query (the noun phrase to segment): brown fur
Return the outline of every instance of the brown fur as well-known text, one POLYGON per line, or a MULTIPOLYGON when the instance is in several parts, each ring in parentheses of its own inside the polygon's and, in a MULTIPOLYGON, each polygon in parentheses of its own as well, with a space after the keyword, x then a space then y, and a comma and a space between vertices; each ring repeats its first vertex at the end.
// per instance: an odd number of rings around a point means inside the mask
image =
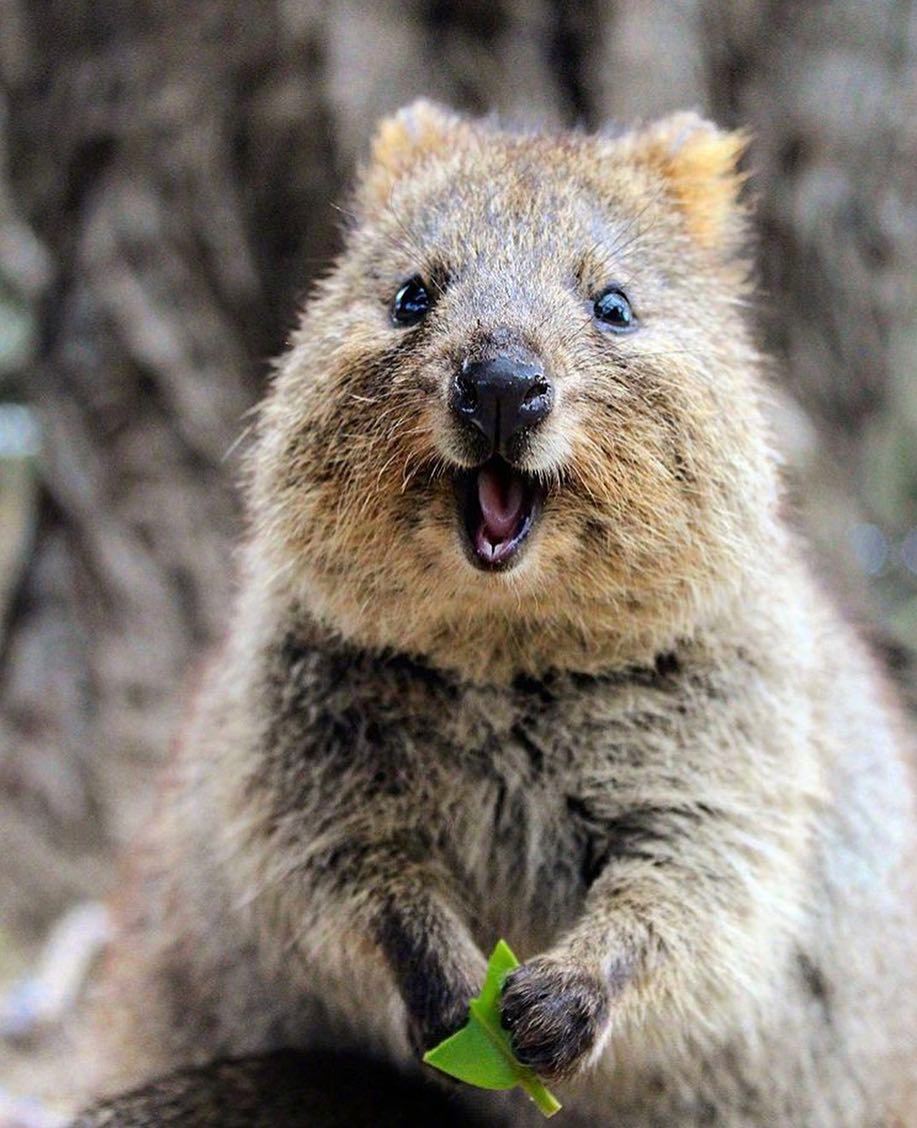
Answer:
MULTIPOLYGON (((815 589, 779 513, 778 473, 762 420, 760 363, 744 320, 747 266, 735 160, 742 142, 687 114, 620 137, 510 133, 420 103, 384 124, 357 190, 345 250, 309 303, 263 409, 250 486, 251 527, 228 644, 213 668, 150 840, 102 1005, 111 1085, 219 1055, 328 1044, 375 1048, 404 1064, 458 1023, 496 937, 505 936, 527 962, 505 985, 504 1019, 521 1057, 558 1082, 569 1124, 852 1127, 903 1122, 915 1085, 914 806, 901 729, 872 661, 815 589), (554 411, 526 445, 525 465, 548 485, 544 513, 523 560, 509 573, 481 574, 461 554, 450 474, 468 458, 448 416, 447 388, 462 357, 485 355, 497 342, 521 343, 545 362, 557 385, 554 411), (590 317, 592 296, 614 279, 629 292, 642 326, 628 337, 600 333, 590 317), (431 314, 415 329, 392 327, 388 303, 403 280, 420 272, 438 292, 431 314)), ((468 1101, 526 1123, 523 1098, 468 1094, 468 1101)))

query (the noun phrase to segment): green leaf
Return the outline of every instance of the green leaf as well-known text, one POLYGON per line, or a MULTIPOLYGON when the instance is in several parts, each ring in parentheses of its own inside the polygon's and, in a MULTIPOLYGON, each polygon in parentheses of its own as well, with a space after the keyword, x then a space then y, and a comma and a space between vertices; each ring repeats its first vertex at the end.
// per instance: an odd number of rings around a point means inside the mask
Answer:
POLYGON ((481 992, 469 1002, 469 1020, 462 1029, 426 1053, 423 1058, 424 1062, 466 1083, 490 1090, 506 1090, 521 1086, 547 1118, 560 1110, 561 1105, 539 1080, 531 1069, 519 1063, 513 1055, 509 1036, 500 1022, 500 997, 505 977, 520 964, 504 940, 500 940, 492 953, 481 992))
POLYGON ((519 1081, 512 1063, 501 1052, 495 1052, 492 1038, 486 1028, 472 1013, 466 1026, 425 1054, 422 1061, 460 1080, 478 1087, 493 1090, 504 1090, 514 1088, 519 1081))
POLYGON ((519 962, 506 942, 502 939, 497 942, 489 960, 484 984, 480 993, 476 998, 480 1006, 493 1013, 498 1015, 498 1006, 503 984, 509 972, 519 966, 519 962))

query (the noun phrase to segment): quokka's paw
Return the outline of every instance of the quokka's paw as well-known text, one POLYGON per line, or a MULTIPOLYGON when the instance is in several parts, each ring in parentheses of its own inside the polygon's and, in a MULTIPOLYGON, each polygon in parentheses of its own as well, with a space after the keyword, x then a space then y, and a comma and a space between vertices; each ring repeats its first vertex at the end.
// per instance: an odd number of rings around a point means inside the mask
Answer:
POLYGON ((518 1060, 546 1078, 563 1079, 571 1076, 588 1064, 595 1049, 601 1044, 608 1023, 610 1001, 608 987, 600 978, 578 964, 542 955, 519 967, 507 977, 502 994, 502 1025, 510 1033, 514 1054, 518 1060))

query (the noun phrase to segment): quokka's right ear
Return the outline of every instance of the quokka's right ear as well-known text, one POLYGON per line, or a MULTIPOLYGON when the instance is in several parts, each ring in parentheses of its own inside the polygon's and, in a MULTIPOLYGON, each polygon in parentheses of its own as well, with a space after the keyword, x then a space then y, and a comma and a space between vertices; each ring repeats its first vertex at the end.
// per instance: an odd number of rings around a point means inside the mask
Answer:
POLYGON ((713 249, 728 249, 740 243, 744 233, 745 209, 739 197, 746 175, 739 170, 738 163, 749 142, 748 134, 743 131, 724 131, 693 112, 680 112, 625 135, 618 143, 619 150, 627 154, 634 162, 651 170, 667 184, 676 205, 683 214, 689 232, 700 245, 713 249))
POLYGON ((393 115, 382 120, 377 129, 372 145, 370 161, 363 178, 363 186, 368 202, 387 203, 394 182, 430 156, 444 155, 451 149, 466 127, 464 119, 448 109, 426 99, 418 99, 393 115))

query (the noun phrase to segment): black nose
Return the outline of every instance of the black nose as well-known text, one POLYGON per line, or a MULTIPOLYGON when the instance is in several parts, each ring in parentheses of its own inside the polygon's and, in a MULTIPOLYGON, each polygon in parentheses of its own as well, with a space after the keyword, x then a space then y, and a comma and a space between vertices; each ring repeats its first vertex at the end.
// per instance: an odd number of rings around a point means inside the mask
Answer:
POLYGON ((473 424, 489 442, 492 450, 505 455, 509 443, 517 434, 536 425, 548 415, 553 405, 554 391, 540 364, 504 354, 490 359, 472 362, 465 361, 453 384, 451 403, 453 412, 461 419, 473 424))

